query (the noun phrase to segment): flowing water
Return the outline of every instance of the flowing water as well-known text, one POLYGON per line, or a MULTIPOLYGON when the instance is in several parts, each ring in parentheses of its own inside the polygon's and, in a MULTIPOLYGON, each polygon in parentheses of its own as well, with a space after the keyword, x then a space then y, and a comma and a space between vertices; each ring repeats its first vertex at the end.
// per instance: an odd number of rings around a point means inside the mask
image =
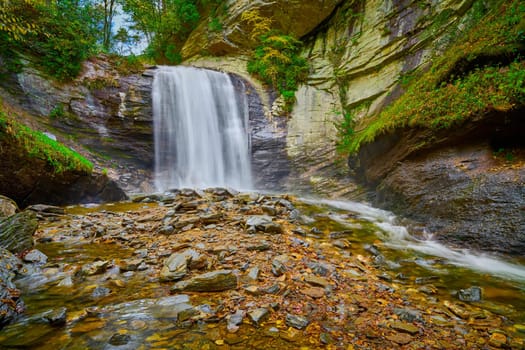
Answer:
MULTIPOLYGON (((203 322, 189 327, 180 322, 181 307, 185 307, 190 299, 185 295, 170 296, 170 283, 159 283, 157 275, 148 270, 127 273, 111 267, 104 274, 80 278, 75 272, 77 267, 100 259, 118 261, 136 256, 137 252, 132 249, 101 242, 94 244, 90 240, 72 236, 49 243, 39 244, 35 247, 47 254, 50 260, 43 270, 17 282, 27 306, 27 314, 16 323, 0 331, 0 348, 12 349, 25 348, 45 350, 58 349, 220 349, 229 347, 218 342, 228 338, 232 349, 250 349, 315 348, 305 339, 296 339, 291 343, 284 338, 269 334, 270 326, 258 327, 245 323, 236 334, 230 334, 223 323, 203 322), (48 311, 63 306, 68 308, 68 324, 62 327, 50 327, 41 316, 48 311), (115 291, 106 297, 98 298, 93 296, 94 287, 105 284, 115 291), (66 286, 60 284, 68 275, 74 277, 74 285, 66 286), (118 336, 125 337, 126 343, 118 346, 118 336)), ((392 278, 397 285, 407 291, 429 284, 436 290, 430 299, 453 300, 452 292, 475 285, 483 289, 483 301, 476 303, 477 307, 502 315, 517 323, 525 323, 525 283, 523 266, 503 260, 450 249, 429 240, 419 240, 409 235, 405 228, 398 224, 394 215, 359 203, 303 199, 292 202, 302 214, 308 227, 315 227, 322 233, 308 234, 303 239, 326 256, 342 261, 350 257, 345 254, 371 255, 366 250, 368 245, 375 244, 385 258, 382 270, 392 278), (348 230, 352 246, 351 253, 332 246, 328 232, 348 230), (478 259, 490 259, 488 264, 480 264, 478 259)), ((107 213, 109 219, 119 212, 128 213, 155 208, 157 204, 123 203, 92 208, 69 208, 70 215, 89 217, 90 213, 107 213)), ((223 301, 217 301, 211 294, 201 296, 191 295, 192 304, 199 304, 200 312, 219 307, 223 301)), ((70 226, 67 216, 62 222, 44 224, 43 231, 61 233, 61 228, 70 226)))
POLYGON ((247 104, 243 93, 236 93, 230 77, 224 73, 187 67, 171 67, 165 66, 158 69, 154 79, 152 95, 153 101, 155 152, 155 168, 156 186, 161 191, 173 188, 191 187, 202 188, 218 186, 225 186, 242 189, 250 189, 252 184, 251 178, 247 104))

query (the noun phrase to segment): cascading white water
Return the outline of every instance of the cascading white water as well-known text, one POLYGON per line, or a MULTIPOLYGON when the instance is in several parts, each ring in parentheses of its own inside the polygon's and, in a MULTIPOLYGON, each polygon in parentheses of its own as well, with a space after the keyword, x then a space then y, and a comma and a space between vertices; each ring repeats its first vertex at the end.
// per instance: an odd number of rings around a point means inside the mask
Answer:
POLYGON ((158 190, 163 191, 168 189, 185 187, 202 188, 221 186, 242 189, 250 189, 252 184, 248 132, 248 109, 244 94, 237 94, 228 74, 189 67, 173 67, 161 66, 156 73, 152 89, 153 103, 155 150, 155 182, 158 190))
MULTIPOLYGON (((451 264, 462 267, 516 281, 525 282, 525 266, 512 263, 490 255, 481 253, 474 253, 464 249, 452 249, 430 238, 426 239, 417 239, 409 234, 406 228, 396 224, 396 217, 390 212, 375 208, 359 203, 347 201, 321 200, 303 199, 304 202, 312 204, 323 204, 336 208, 356 213, 362 218, 372 222, 384 232, 376 232, 384 235, 382 238, 387 246, 396 249, 404 250, 408 249, 432 256, 444 258, 451 264)), ((337 215, 332 215, 332 219, 345 225, 345 221, 338 219, 337 215)))

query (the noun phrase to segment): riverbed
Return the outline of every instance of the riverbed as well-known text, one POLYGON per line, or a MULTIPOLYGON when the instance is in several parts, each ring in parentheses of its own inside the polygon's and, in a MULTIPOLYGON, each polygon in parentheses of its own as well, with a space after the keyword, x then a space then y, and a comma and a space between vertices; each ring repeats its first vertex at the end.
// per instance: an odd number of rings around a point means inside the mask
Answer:
POLYGON ((411 234, 399 219, 390 213, 358 203, 307 199, 286 195, 243 193, 222 189, 202 191, 185 190, 140 197, 131 202, 68 207, 63 215, 41 212, 35 248, 47 256, 47 261, 33 267, 31 275, 16 281, 28 310, 17 322, 0 331, 0 347, 10 349, 318 349, 448 348, 452 349, 523 348, 525 335, 525 270, 523 261, 449 248, 428 236, 411 234))

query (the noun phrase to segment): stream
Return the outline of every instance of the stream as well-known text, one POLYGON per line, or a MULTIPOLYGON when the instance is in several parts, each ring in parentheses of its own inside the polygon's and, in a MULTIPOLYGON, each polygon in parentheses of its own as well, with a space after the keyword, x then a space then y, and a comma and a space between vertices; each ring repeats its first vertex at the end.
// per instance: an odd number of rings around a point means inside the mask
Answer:
POLYGON ((67 207, 65 215, 53 216, 42 215, 35 248, 49 257, 45 265, 33 266, 31 275, 15 280, 28 310, 17 322, 0 330, 0 349, 278 349, 289 348, 314 349, 322 347, 337 349, 399 348, 484 348, 488 346, 522 348, 525 331, 525 262, 449 248, 428 237, 412 237, 393 214, 358 203, 309 199, 251 193, 230 195, 222 193, 207 192, 143 198, 139 201, 92 206, 67 207), (170 256, 189 248, 197 250, 203 258, 201 267, 189 267, 186 277, 220 268, 233 270, 239 281, 238 288, 214 293, 172 290, 173 283, 158 278, 163 264, 170 256), (263 228, 249 225, 252 217, 272 219, 263 228), (283 256, 284 274, 274 273, 275 260, 283 256), (481 290, 481 301, 467 301, 477 290, 481 290), (248 279, 255 266, 260 273, 258 277, 248 279), (218 212, 222 220, 205 220, 218 212), (49 322, 56 315, 63 320, 57 324, 49 322), (505 344, 499 344, 494 334, 505 339, 505 344), (298 325, 304 318, 309 322, 304 328, 298 325), (175 230, 166 234, 167 226, 175 230), (259 320, 257 312, 264 313, 259 320))

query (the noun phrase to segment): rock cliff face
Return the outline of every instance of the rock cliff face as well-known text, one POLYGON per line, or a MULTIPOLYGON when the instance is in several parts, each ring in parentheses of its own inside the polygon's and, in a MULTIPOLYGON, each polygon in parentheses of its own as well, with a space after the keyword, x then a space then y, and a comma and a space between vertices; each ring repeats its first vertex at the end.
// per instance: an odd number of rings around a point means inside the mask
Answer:
POLYGON ((19 73, 0 83, 4 90, 3 94, 37 117, 41 125, 48 128, 50 132, 54 131, 71 138, 77 143, 93 151, 121 162, 135 164, 140 167, 151 167, 153 154, 152 141, 151 87, 153 73, 149 69, 142 74, 120 75, 105 59, 94 59, 85 63, 82 74, 74 82, 67 84, 59 84, 45 77, 38 71, 27 66, 19 73))
MULTIPOLYGON (((475 0, 448 0, 436 2, 394 0, 335 1, 325 6, 307 27, 302 27, 303 18, 299 16, 296 31, 305 44, 304 54, 312 67, 307 82, 297 90, 295 107, 285 127, 287 153, 290 160, 291 186, 300 189, 306 186, 326 195, 358 197, 364 192, 353 184, 335 152, 335 143, 338 136, 335 124, 341 121, 344 113, 351 113, 356 123, 356 130, 366 127, 375 115, 404 92, 401 82, 414 70, 428 67, 435 55, 439 55, 476 15, 475 0)), ((515 133, 524 132, 525 127, 515 116, 511 115, 483 115, 455 132, 437 134, 415 129, 400 130, 381 136, 374 142, 363 147, 360 153, 349 162, 349 168, 359 183, 370 190, 368 198, 377 204, 410 218, 436 235, 459 245, 523 254, 525 241, 525 224, 523 210, 524 167, 520 157, 511 166, 493 155, 500 139, 514 140, 510 146, 524 149, 515 133), (429 147, 413 152, 424 139, 429 147)), ((195 55, 229 55, 226 60, 254 46, 245 35, 242 41, 237 34, 250 32, 239 19, 238 9, 247 9, 243 1, 229 1, 223 32, 208 33, 202 24, 193 34, 185 48, 185 56, 195 61, 195 55), (200 52, 197 46, 206 48, 200 52)), ((272 14, 282 5, 279 1, 270 3, 250 2, 249 8, 272 14)), ((287 9, 293 19, 295 7, 292 3, 287 9)), ((263 98, 270 110, 272 100, 263 98)), ((289 31, 278 20, 278 28, 289 31)), ((213 66, 221 68, 221 58, 213 66)), ((223 69, 232 69, 227 64, 223 69)))
POLYGON ((301 37, 309 33, 313 30, 332 13, 341 0, 311 1, 300 1, 294 0, 290 1, 246 0, 231 0, 226 2, 225 6, 221 7, 217 17, 221 23, 222 29, 218 31, 209 30, 208 19, 202 21, 196 30, 191 34, 183 48, 182 53, 183 59, 188 59, 194 56, 201 55, 223 56, 228 55, 236 55, 245 53, 257 44, 249 38, 251 28, 241 18, 242 14, 248 11, 257 10, 263 15, 272 19, 272 28, 282 30, 288 33, 292 33, 297 37, 301 37))

